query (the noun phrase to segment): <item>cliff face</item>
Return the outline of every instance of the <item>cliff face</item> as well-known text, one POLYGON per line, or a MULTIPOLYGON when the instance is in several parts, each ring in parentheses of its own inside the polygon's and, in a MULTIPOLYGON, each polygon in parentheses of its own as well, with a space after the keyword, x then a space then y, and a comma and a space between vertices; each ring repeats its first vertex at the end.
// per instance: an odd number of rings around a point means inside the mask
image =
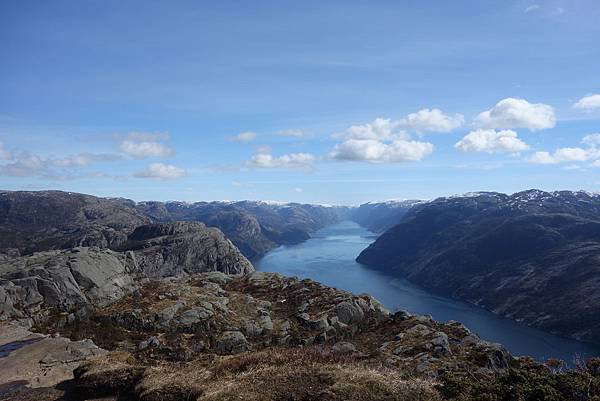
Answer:
POLYGON ((68 250, 47 251, 14 258, 8 258, 0 263, 0 320, 17 320, 26 326, 47 321, 53 311, 60 311, 69 322, 84 317, 92 310, 106 306, 117 301, 134 290, 136 281, 150 277, 179 277, 202 272, 217 271, 229 274, 245 274, 254 271, 253 266, 219 230, 193 222, 181 222, 139 226, 122 246, 122 253, 106 249, 82 247, 68 250))
POLYGON ((357 261, 409 279, 423 286, 457 298, 476 303, 504 316, 520 320, 555 333, 590 341, 600 341, 600 295, 597 290, 600 284, 600 197, 586 193, 560 192, 549 193, 533 190, 509 196, 497 193, 480 193, 462 197, 442 198, 416 207, 406 214, 400 223, 387 231, 359 255, 357 261))

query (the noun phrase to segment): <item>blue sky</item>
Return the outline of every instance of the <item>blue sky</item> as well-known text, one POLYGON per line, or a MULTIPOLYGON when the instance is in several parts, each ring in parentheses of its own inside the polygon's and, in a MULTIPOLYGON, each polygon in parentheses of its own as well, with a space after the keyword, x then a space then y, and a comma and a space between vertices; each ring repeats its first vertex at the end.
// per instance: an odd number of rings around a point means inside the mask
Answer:
POLYGON ((395 198, 426 198, 478 190, 513 192, 528 188, 600 190, 600 134, 600 96, 600 2, 593 0, 569 1, 306 1, 300 2, 268 1, 170 2, 148 1, 24 1, 0 3, 0 189, 58 189, 142 200, 190 200, 252 199, 348 204, 395 198))

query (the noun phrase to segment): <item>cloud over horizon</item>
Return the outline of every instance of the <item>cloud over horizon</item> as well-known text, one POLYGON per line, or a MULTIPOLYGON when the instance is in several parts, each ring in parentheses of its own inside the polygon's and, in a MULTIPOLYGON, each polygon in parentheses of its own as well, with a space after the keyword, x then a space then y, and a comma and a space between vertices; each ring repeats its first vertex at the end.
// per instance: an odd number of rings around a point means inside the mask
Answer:
POLYGON ((284 154, 280 156, 274 156, 269 152, 259 152, 250 157, 252 158, 246 162, 247 167, 262 168, 266 169, 273 168, 306 169, 310 169, 315 159, 315 156, 309 153, 296 153, 284 154))

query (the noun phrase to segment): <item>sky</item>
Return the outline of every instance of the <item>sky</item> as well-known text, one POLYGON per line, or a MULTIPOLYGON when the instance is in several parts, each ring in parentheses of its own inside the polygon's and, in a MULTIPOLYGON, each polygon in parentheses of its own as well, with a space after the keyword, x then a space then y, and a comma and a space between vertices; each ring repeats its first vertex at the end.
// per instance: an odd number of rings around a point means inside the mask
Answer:
POLYGON ((600 191, 600 3, 596 0, 498 1, 494 0, 420 1, 160 1, 22 1, 0 3, 0 190, 54 189, 143 200, 233 200, 250 199, 350 205, 390 199, 420 199, 485 190, 511 193, 526 189, 600 191))

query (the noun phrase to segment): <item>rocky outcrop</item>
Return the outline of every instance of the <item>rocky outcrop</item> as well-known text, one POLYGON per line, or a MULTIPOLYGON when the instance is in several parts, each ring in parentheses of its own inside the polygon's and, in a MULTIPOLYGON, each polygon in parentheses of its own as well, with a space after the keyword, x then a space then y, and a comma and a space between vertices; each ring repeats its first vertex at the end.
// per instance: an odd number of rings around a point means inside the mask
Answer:
MULTIPOLYGON (((67 348, 86 343, 92 351, 80 351, 85 360, 74 358, 72 388, 65 383, 46 389, 14 388, 28 383, 31 373, 10 368, 10 400, 104 399, 217 401, 225 399, 278 400, 286 399, 343 401, 350 400, 438 400, 471 401, 483 399, 513 399, 514 394, 523 395, 522 399, 546 399, 539 394, 550 394, 557 400, 586 399, 585 393, 595 398, 600 392, 597 360, 590 360, 578 371, 551 371, 556 362, 544 366, 526 358, 514 359, 500 345, 486 342, 457 322, 440 323, 427 316, 419 316, 403 311, 391 314, 370 296, 354 295, 310 281, 284 277, 273 273, 257 272, 243 276, 227 275, 216 271, 177 278, 162 278, 140 281, 138 289, 112 304, 98 309, 86 320, 60 326, 61 335, 72 339, 67 348), (101 345, 108 353, 94 347, 93 343, 101 345)), ((41 360, 55 360, 38 354, 28 360, 25 353, 24 362, 36 360, 30 369, 35 372, 41 360)), ((68 341, 56 334, 49 336, 31 335, 35 341, 55 340, 68 341)), ((49 325, 45 328, 51 332, 59 328, 49 325)))
MULTIPOLYGON (((104 355, 108 352, 98 347, 90 340, 74 341, 58 336, 47 336, 29 331, 16 325, 7 323, 0 323, 0 384, 12 383, 14 387, 28 387, 33 388, 53 386, 67 380, 73 379, 73 371, 83 362, 95 356, 104 355)), ((0 397, 2 396, 0 388, 0 397)))
MULTIPOLYGON (((289 278, 273 273, 256 272, 245 276, 233 276, 212 272, 176 279, 165 279, 144 283, 140 289, 108 307, 100 309, 92 316, 88 333, 92 339, 110 349, 132 349, 138 360, 148 362, 157 358, 182 361, 194 361, 208 355, 231 355, 249 351, 256 352, 272 347, 325 346, 335 354, 371 355, 377 363, 434 378, 439 370, 453 366, 458 358, 464 358, 475 350, 479 356, 475 364, 467 363, 462 367, 483 373, 501 372, 507 368, 510 357, 502 347, 484 342, 461 325, 443 325, 430 318, 403 313, 391 314, 374 299, 366 295, 358 296, 322 285, 314 281, 289 278), (118 341, 111 344, 98 337, 97 325, 104 325, 122 333, 118 341)), ((68 324, 60 330, 68 334, 71 329, 68 324)))
POLYGON ((228 274, 245 274, 255 270, 250 263, 230 241, 216 228, 207 228, 204 224, 196 222, 175 222, 141 226, 135 229, 129 236, 124 249, 133 253, 136 268, 148 277, 155 277, 178 276, 210 271, 219 271, 228 274))
POLYGON ((108 306, 129 293, 137 290, 136 282, 140 279, 151 277, 183 276, 201 272, 217 271, 229 274, 246 274, 254 270, 250 263, 220 231, 195 222, 180 222, 140 226, 129 236, 122 253, 106 249, 81 247, 69 250, 40 252, 33 255, 9 258, 0 263, 0 320, 18 320, 27 325, 38 324, 59 315, 60 320, 70 322, 81 318, 93 309, 108 306))
POLYGON ((106 307, 134 289, 134 265, 129 255, 96 248, 75 248, 70 250, 41 252, 28 256, 13 258, 3 262, 0 266, 0 320, 17 320, 28 326, 42 322, 55 311, 65 312, 64 321, 72 321, 85 315, 90 308, 106 307))
POLYGON ((600 257, 600 196, 582 192, 547 192, 532 190, 509 195, 494 193, 477 193, 464 196, 444 198, 416 206, 407 213, 399 224, 388 230, 358 256, 357 261, 383 270, 387 273, 404 277, 427 288, 477 304, 504 316, 559 334, 589 341, 600 341, 600 257))

